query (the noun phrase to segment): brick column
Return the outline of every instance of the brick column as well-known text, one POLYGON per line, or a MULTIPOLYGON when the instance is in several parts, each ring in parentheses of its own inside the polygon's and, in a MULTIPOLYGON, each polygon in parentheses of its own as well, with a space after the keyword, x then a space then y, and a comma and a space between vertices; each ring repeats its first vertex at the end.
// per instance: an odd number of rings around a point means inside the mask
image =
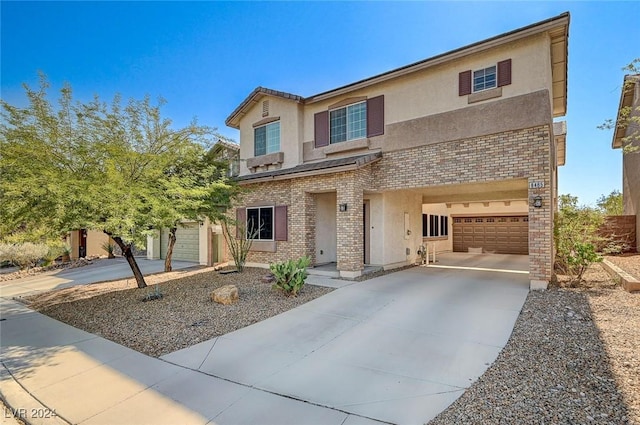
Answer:
POLYGON ((363 192, 360 184, 353 174, 344 178, 339 180, 337 191, 337 267, 343 277, 355 277, 360 276, 364 267, 363 258, 363 192), (340 211, 340 204, 347 204, 347 211, 340 211))
POLYGON ((546 173, 536 173, 536 177, 529 177, 529 183, 530 187, 533 182, 544 184, 544 188, 529 188, 528 192, 529 206, 529 269, 530 285, 531 289, 546 289, 552 276, 553 260, 553 200, 551 186, 550 175, 546 173), (542 208, 537 208, 533 206, 533 201, 536 196, 542 197, 542 208))

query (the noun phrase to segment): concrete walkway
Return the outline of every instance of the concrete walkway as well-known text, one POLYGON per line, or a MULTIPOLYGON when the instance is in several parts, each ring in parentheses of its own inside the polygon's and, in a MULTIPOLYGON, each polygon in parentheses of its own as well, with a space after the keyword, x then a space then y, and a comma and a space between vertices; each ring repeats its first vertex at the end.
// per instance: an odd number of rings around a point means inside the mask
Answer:
POLYGON ((0 393, 13 408, 41 404, 42 409, 55 409, 58 417, 72 423, 229 424, 328 424, 345 425, 382 423, 423 424, 447 407, 493 362, 508 339, 528 291, 527 256, 481 256, 442 258, 436 266, 418 267, 359 283, 349 284, 325 296, 273 318, 183 350, 155 359, 48 318, 11 301, 2 300, 0 393))
MULTIPOLYGON (((102 259, 92 264, 78 268, 56 270, 9 281, 0 282, 0 297, 8 297, 23 296, 48 290, 65 288, 73 286, 127 278, 134 278, 130 267, 124 258, 119 257, 114 259, 102 259)), ((148 260, 144 258, 135 258, 144 275, 164 272, 164 260, 148 260)), ((181 261, 172 261, 173 270, 183 269, 200 266, 196 263, 181 261)))

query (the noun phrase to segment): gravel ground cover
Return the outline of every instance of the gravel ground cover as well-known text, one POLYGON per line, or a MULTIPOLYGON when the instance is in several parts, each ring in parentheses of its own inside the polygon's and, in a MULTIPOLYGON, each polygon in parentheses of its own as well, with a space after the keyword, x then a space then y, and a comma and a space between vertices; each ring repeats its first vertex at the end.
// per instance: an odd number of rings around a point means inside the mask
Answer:
POLYGON ((560 277, 559 286, 544 292, 530 292, 508 343, 492 366, 459 399, 432 421, 430 425, 451 424, 640 424, 640 294, 629 294, 616 285, 599 264, 594 264, 586 274, 584 283, 578 288, 570 289, 562 287, 568 279, 560 277))
MULTIPOLYGON (((182 277, 160 283, 159 287, 164 297, 160 299, 143 302, 145 295, 155 293, 155 285, 144 289, 131 288, 132 281, 79 286, 67 291, 58 291, 37 295, 27 299, 31 307, 53 318, 152 356, 160 356, 255 323, 288 310, 327 293, 333 289, 306 284, 297 297, 288 297, 272 288, 272 284, 260 281, 268 271, 262 269, 246 268, 244 272, 224 275, 209 270, 183 273, 182 277), (237 285, 239 292, 239 302, 226 306, 211 302, 210 294, 214 289, 227 284, 237 285)), ((160 274, 156 279, 168 278, 160 274)), ((154 280, 147 278, 148 284, 154 280)))
POLYGON ((635 277, 636 279, 640 279, 640 254, 635 253, 633 254, 627 254, 615 256, 606 256, 606 259, 624 270, 628 273, 635 277))

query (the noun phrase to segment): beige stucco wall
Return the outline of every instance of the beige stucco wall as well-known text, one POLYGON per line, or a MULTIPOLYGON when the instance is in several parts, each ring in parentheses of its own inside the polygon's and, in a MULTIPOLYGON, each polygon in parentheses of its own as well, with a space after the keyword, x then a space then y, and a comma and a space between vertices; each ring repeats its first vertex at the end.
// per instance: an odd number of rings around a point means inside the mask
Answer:
MULTIPOLYGON (((468 106, 467 96, 458 96, 458 76, 460 72, 480 69, 494 65, 499 61, 512 58, 512 84, 502 87, 502 99, 530 93, 541 90, 552 90, 549 39, 547 35, 542 34, 510 43, 460 59, 442 64, 350 93, 344 96, 329 99, 305 105, 304 116, 304 141, 314 140, 314 114, 328 109, 329 106, 346 98, 363 96, 372 97, 385 95, 385 121, 386 125, 454 110, 468 106)), ((492 102, 489 100, 482 103, 492 102)))
POLYGON ((323 193, 315 194, 316 209, 317 213, 316 219, 315 238, 315 242, 316 264, 319 264, 337 261, 337 243, 336 224, 337 204, 335 191, 328 193, 323 193))
MULTIPOLYGON (((253 124, 262 120, 262 102, 269 99, 269 117, 279 116, 281 129, 281 150, 285 153, 282 168, 289 168, 302 163, 304 148, 306 160, 318 160, 328 157, 320 152, 312 152, 314 136, 314 116, 317 112, 326 111, 331 105, 349 98, 385 96, 385 136, 369 139, 370 148, 375 150, 403 138, 402 132, 388 141, 389 130, 396 131, 397 126, 408 122, 414 127, 413 121, 427 117, 435 116, 435 122, 442 124, 455 122, 456 118, 437 115, 472 107, 481 109, 483 105, 539 92, 547 104, 542 111, 550 110, 553 97, 549 41, 548 34, 539 34, 441 64, 343 95, 316 101, 309 100, 303 105, 295 101, 271 96, 263 96, 240 121, 241 159, 253 158, 254 150, 253 124), (460 72, 479 69, 494 65, 499 61, 512 58, 512 84, 500 88, 500 97, 469 104, 467 96, 458 96, 458 76, 460 72)), ((448 138, 450 123, 436 130, 444 140, 490 134, 500 131, 512 130, 543 124, 539 118, 535 123, 529 119, 526 126, 515 123, 508 128, 480 128, 475 133, 467 131, 459 135, 455 132, 448 138)), ((515 105, 505 104, 506 109, 516 113, 515 108, 522 109, 531 103, 524 99, 515 105)), ((241 161, 241 175, 250 174, 245 161, 241 161)), ((541 108, 534 108, 518 115, 528 117, 541 108)), ((331 158, 350 155, 353 151, 331 155, 331 158)), ((433 127, 433 121, 422 125, 427 128, 433 127)), ((428 138, 433 139, 435 134, 429 134, 428 138)), ((474 129, 465 124, 465 128, 474 129)))
POLYGON ((284 152, 284 162, 281 164, 282 168, 287 168, 292 167, 298 164, 302 161, 302 146, 299 142, 300 138, 301 120, 302 107, 296 102, 272 96, 264 96, 261 100, 254 105, 242 119, 240 125, 240 175, 244 175, 250 173, 247 167, 246 159, 254 157, 254 129, 253 124, 261 121, 267 118, 280 117, 280 151, 284 152), (262 105, 265 100, 269 100, 269 115, 263 118, 262 111, 262 105))
MULTIPOLYGON (((107 256, 107 252, 101 246, 110 240, 109 236, 102 232, 103 231, 87 230, 86 252, 86 256, 100 256, 98 257, 107 256)), ((75 230, 70 232, 67 240, 71 248, 71 258, 75 259, 79 257, 80 237, 80 230, 75 230)))
POLYGON ((421 229, 421 194, 407 191, 384 192, 384 211, 383 218, 384 226, 384 240, 380 243, 372 239, 372 251, 383 250, 383 264, 387 269, 416 262, 417 256, 417 251, 422 242, 421 229), (410 235, 405 235, 405 213, 408 213, 410 235))

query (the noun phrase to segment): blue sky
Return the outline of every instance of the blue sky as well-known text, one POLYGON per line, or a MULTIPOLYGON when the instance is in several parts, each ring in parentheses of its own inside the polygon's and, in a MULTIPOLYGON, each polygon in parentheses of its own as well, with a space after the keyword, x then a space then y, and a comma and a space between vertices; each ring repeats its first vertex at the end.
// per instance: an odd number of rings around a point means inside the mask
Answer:
POLYGON ((599 196, 621 188, 621 152, 610 149, 611 131, 597 130, 596 126, 616 114, 623 75, 621 68, 640 55, 640 2, 192 2, 24 2, 2 1, 0 5, 1 21, 1 98, 14 104, 25 104, 22 82, 36 86, 38 70, 45 73, 56 90, 69 81, 77 98, 87 101, 95 94, 108 101, 116 92, 126 97, 163 96, 168 102, 163 111, 178 126, 187 124, 195 115, 200 123, 215 126, 221 134, 238 140, 238 133, 224 125, 224 120, 257 85, 309 96, 570 11, 571 15, 569 46, 567 165, 560 168, 560 193, 576 194, 582 203, 594 203, 599 196))

